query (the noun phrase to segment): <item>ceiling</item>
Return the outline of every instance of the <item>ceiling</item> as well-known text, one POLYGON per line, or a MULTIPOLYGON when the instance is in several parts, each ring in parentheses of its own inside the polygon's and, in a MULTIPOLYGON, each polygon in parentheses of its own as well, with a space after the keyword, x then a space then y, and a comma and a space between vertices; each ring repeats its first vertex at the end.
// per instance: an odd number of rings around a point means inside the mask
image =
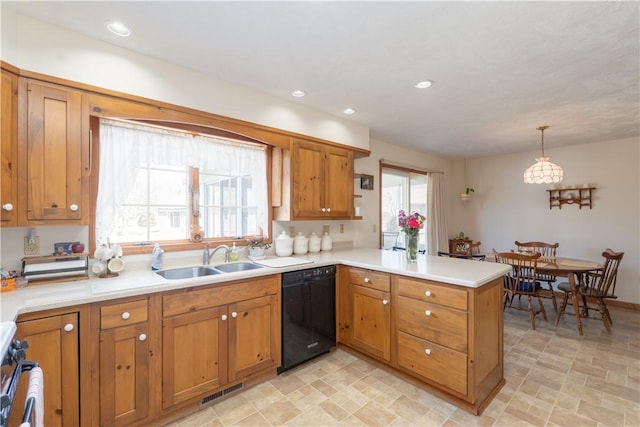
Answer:
POLYGON ((2 7, 144 54, 188 67, 197 71, 368 126, 372 138, 433 153, 448 158, 476 157, 541 149, 539 125, 551 126, 545 133, 545 152, 553 158, 554 147, 640 136, 640 35, 640 3, 636 2, 278 2, 182 2, 1 2, 2 7), (118 19, 132 29, 132 37, 120 38, 106 31, 104 21, 118 19), (413 86, 421 80, 433 80, 433 87, 419 90, 413 86), (290 93, 297 88, 307 93, 303 98, 293 98, 290 93), (348 106, 356 109, 355 115, 345 116, 342 111, 348 106))

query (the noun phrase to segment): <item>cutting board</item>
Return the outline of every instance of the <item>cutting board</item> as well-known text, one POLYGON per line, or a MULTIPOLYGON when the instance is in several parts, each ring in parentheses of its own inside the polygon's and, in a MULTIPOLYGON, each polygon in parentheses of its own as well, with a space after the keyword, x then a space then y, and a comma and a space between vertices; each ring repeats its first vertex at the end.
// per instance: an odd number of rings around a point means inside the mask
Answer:
POLYGON ((278 268, 299 265, 313 263, 313 260, 309 260, 296 258, 292 257, 279 257, 275 258, 259 260, 253 261, 256 263, 264 266, 278 268))

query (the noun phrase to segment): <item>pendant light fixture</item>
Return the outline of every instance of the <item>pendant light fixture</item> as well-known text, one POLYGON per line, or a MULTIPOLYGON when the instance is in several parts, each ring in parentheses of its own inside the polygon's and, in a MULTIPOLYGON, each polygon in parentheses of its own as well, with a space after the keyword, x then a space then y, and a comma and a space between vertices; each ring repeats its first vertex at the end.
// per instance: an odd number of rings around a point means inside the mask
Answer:
POLYGON ((536 158, 536 163, 528 168, 524 173, 524 182, 532 184, 549 183, 557 183, 563 180, 563 171, 561 167, 549 161, 550 157, 545 157, 544 150, 544 131, 550 127, 548 126, 541 126, 536 129, 541 131, 541 135, 542 157, 536 158))

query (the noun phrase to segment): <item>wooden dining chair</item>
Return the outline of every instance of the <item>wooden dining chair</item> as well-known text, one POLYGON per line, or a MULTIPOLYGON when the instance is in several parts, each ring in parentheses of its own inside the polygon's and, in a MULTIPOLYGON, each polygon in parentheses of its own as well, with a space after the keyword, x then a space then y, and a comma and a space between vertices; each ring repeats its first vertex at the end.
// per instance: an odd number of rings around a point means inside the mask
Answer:
POLYGON ((545 309, 540 296, 541 283, 537 279, 536 271, 537 265, 537 260, 542 256, 538 253, 532 254, 527 254, 507 252, 494 252, 496 262, 508 264, 512 267, 511 272, 504 276, 504 292, 503 311, 507 307, 523 311, 528 311, 531 323, 532 329, 535 330, 535 316, 541 313, 545 321, 548 321, 545 309), (526 297, 527 302, 526 307, 522 305, 522 299, 519 297, 526 297), (534 300, 538 301, 539 309, 534 309, 534 300), (513 304, 518 295, 516 306, 513 304))
MULTIPOLYGON (((559 243, 549 243, 533 241, 529 242, 520 242, 516 240, 515 243, 518 252, 525 253, 541 253, 541 260, 548 259, 555 259, 558 246, 559 248, 559 243)), ((554 309, 554 313, 558 314, 558 308, 556 299, 556 295, 554 291, 553 284, 557 279, 555 275, 537 273, 537 281, 545 283, 545 287, 542 288, 540 292, 541 297, 551 299, 554 309)))
POLYGON ((446 252, 442 251, 437 251, 437 255, 441 257, 447 257, 465 259, 469 259, 477 261, 485 261, 487 255, 483 254, 466 254, 446 252))
MULTIPOLYGON (((580 309, 582 317, 589 317, 589 309, 595 309, 599 311, 602 320, 608 333, 611 334, 612 319, 605 302, 608 299, 616 299, 615 291, 618 268, 625 252, 615 252, 611 249, 607 248, 602 254, 605 259, 602 268, 587 273, 585 280, 576 285, 575 291, 582 302, 580 309)), ((572 297, 570 283, 563 283, 558 284, 558 289, 564 292, 562 299, 561 306, 556 318, 556 325, 559 323, 560 317, 564 312, 569 298, 572 297)))

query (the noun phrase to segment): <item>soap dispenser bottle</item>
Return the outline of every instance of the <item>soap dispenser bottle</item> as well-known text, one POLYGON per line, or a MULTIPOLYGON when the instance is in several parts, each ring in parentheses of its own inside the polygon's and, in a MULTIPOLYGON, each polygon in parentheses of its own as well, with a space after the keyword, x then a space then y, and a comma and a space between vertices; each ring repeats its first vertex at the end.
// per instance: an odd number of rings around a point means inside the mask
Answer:
POLYGON ((154 271, 161 270, 163 267, 163 255, 164 251, 157 242, 152 250, 152 254, 151 269, 154 271))
POLYGON ((239 251, 237 247, 235 242, 233 242, 232 247, 229 254, 229 261, 238 261, 239 259, 239 251))

